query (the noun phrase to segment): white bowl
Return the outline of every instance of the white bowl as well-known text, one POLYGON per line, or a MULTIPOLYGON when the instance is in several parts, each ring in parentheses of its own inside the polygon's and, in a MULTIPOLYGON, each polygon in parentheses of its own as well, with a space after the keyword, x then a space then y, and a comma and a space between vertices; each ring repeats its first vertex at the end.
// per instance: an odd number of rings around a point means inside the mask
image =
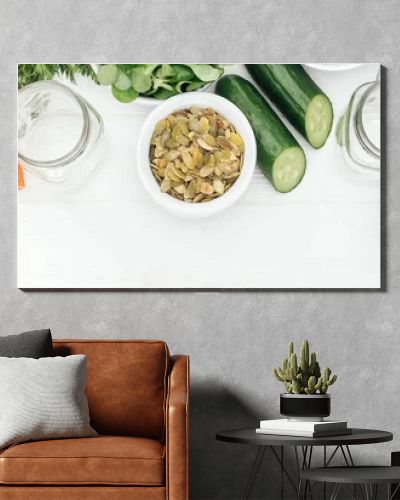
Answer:
POLYGON ((337 71, 350 70, 362 65, 362 63, 306 63, 303 65, 312 68, 327 71, 337 71))
POLYGON ((140 177, 147 191, 156 202, 167 210, 179 216, 193 218, 207 217, 227 209, 239 199, 247 189, 253 174, 256 162, 256 143, 253 131, 247 119, 240 109, 223 97, 207 92, 190 92, 169 98, 157 107, 153 109, 144 122, 138 141, 137 154, 137 164, 140 177), (156 123, 177 110, 189 108, 192 106, 210 107, 227 119, 236 129, 244 141, 244 152, 242 169, 240 175, 228 191, 219 197, 204 203, 188 203, 173 197, 167 193, 162 193, 159 185, 150 168, 149 156, 150 142, 156 123))
MULTIPOLYGON (((151 108, 159 105, 165 101, 155 98, 151 96, 146 96, 140 95, 135 99, 134 103, 141 106, 148 108, 151 108)), ((214 82, 208 82, 210 83, 205 82, 204 86, 200 88, 193 92, 203 92, 207 90, 214 82)))

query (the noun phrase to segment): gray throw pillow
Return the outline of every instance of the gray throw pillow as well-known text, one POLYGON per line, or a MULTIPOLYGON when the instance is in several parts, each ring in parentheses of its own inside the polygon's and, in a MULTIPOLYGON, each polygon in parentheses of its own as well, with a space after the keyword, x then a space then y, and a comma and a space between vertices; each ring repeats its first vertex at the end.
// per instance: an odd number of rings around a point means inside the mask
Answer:
POLYGON ((0 337, 0 356, 7 357, 19 357, 38 358, 52 356, 52 338, 50 329, 45 329, 43 330, 38 330, 25 332, 17 335, 12 335, 0 337))
POLYGON ((43 440, 57 438, 91 437, 97 435, 90 425, 88 404, 85 392, 86 380, 86 356, 82 355, 71 355, 73 356, 35 359, 0 357, 0 448, 17 443, 34 440, 43 440))

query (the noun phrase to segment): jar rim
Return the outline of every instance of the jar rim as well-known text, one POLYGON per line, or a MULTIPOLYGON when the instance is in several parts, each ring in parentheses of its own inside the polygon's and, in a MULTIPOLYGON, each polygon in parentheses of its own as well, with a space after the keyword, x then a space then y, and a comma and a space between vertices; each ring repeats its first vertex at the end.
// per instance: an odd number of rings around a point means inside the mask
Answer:
POLYGON ((84 98, 72 89, 61 83, 53 80, 43 80, 32 83, 18 90, 18 98, 27 92, 37 87, 41 87, 46 86, 50 88, 52 87, 60 90, 74 99, 78 104, 82 112, 83 122, 81 134, 78 140, 69 152, 57 158, 50 160, 38 160, 28 157, 18 151, 18 158, 29 165, 41 167, 57 167, 64 166, 73 161, 82 154, 88 138, 90 134, 91 127, 89 113, 84 98))

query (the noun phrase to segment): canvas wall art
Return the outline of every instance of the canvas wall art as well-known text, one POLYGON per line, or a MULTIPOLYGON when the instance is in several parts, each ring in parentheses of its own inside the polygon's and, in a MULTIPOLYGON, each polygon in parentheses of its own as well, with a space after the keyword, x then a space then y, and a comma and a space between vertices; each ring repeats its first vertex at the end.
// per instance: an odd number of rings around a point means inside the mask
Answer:
POLYGON ((380 64, 175 64, 87 64, 20 64, 18 68, 18 286, 25 289, 52 288, 181 289, 378 289, 381 285, 381 89, 380 64))

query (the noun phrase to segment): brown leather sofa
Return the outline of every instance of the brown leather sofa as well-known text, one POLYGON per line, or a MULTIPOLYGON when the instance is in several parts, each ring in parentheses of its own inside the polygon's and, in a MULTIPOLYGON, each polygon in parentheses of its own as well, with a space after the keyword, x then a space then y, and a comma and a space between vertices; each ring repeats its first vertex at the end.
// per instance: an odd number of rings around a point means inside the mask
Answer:
POLYGON ((189 439, 188 435, 189 385, 189 357, 184 355, 170 356, 166 343, 159 341, 54 340, 55 355, 86 354, 88 362, 88 374, 87 391, 92 426, 99 432, 99 437, 41 441, 25 443, 9 447, 0 454, 0 500, 188 500, 188 461, 189 439))

